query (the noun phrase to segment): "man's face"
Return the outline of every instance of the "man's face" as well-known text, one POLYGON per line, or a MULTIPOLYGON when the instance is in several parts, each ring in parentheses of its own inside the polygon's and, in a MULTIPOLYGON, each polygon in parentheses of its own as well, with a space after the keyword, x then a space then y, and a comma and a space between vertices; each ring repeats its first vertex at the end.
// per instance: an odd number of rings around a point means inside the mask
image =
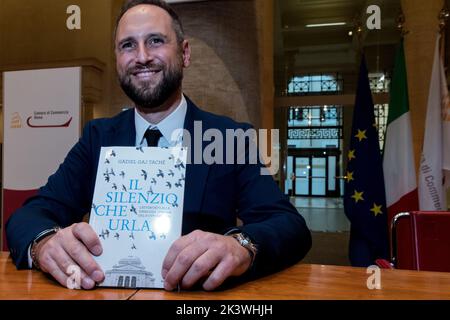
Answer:
POLYGON ((138 5, 127 11, 121 19, 118 25, 115 42, 116 65, 120 83, 123 90, 136 105, 147 110, 161 106, 176 93, 181 86, 183 75, 183 67, 189 66, 190 50, 187 41, 179 45, 172 23, 172 19, 166 11, 158 7, 150 5, 138 5))

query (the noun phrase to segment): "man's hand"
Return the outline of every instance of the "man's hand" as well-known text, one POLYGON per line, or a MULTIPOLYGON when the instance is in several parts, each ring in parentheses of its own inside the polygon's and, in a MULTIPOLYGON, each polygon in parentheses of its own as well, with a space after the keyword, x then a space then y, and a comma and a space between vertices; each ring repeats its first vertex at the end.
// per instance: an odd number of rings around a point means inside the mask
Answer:
POLYGON ((51 235, 39 242, 36 246, 37 257, 41 270, 52 275, 61 285, 65 286, 69 285, 67 281, 70 275, 69 270, 69 266, 79 266, 81 270, 81 281, 80 286, 85 289, 90 289, 94 287, 96 282, 101 282, 104 278, 104 273, 94 259, 91 254, 98 256, 102 253, 102 247, 99 238, 90 225, 86 223, 76 223, 64 229, 59 230, 56 234, 51 235))
POLYGON ((213 290, 222 284, 226 278, 243 274, 250 266, 251 262, 251 258, 248 250, 241 246, 233 237, 196 230, 180 238, 173 243, 168 252, 163 263, 162 271, 162 275, 165 280, 165 289, 170 291, 174 289, 179 285, 184 289, 191 288, 199 279, 206 278, 203 284, 204 290, 213 290))

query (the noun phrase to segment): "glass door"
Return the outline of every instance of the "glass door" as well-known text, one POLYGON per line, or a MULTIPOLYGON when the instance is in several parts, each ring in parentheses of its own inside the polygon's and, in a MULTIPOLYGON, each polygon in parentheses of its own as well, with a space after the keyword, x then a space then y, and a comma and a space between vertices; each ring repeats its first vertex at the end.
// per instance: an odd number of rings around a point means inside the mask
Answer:
POLYGON ((310 157, 294 157, 295 161, 295 171, 294 195, 299 196, 303 195, 306 196, 310 194, 310 171, 311 167, 310 162, 310 157))
POLYGON ((297 196, 315 196, 338 197, 340 196, 340 182, 337 177, 339 172, 339 155, 318 155, 318 152, 310 155, 300 156, 295 155, 288 157, 287 168, 287 174, 285 184, 286 190, 286 194, 297 196))
POLYGON ((311 174, 310 178, 311 186, 311 195, 316 196, 326 196, 327 190, 327 167, 326 169, 327 162, 325 157, 311 157, 311 174))
POLYGON ((328 176, 327 180, 328 184, 327 189, 327 196, 334 197, 339 197, 340 195, 340 180, 338 176, 339 176, 339 166, 338 168, 339 159, 337 155, 331 155, 327 157, 327 167, 328 173, 327 171, 328 176))

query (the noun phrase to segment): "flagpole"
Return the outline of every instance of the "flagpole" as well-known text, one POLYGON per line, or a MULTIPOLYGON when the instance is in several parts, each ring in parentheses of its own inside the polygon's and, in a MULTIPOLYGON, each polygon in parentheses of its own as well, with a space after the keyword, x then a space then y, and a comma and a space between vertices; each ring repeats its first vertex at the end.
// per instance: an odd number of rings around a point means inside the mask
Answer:
POLYGON ((445 64, 444 67, 446 68, 445 50, 446 40, 446 27, 447 21, 450 16, 450 12, 445 5, 442 10, 440 12, 438 16, 439 22, 439 31, 441 36, 440 41, 440 57, 445 64))
MULTIPOLYGON (((440 36, 441 34, 440 43, 440 57, 442 65, 441 84, 442 88, 441 89, 444 96, 442 103, 442 133, 443 143, 442 147, 443 151, 448 150, 448 146, 450 145, 450 140, 448 137, 450 133, 450 112, 448 90, 447 75, 446 71, 447 71, 448 60, 445 53, 446 49, 447 35, 446 29, 447 21, 450 16, 450 12, 445 4, 438 17, 439 19, 440 36)), ((443 190, 444 204, 446 201, 447 206, 442 209, 446 210, 450 210, 450 162, 448 153, 443 153, 443 173, 444 179, 443 190)))
POLYGON ((404 38, 409 32, 409 30, 406 30, 405 27, 405 17, 403 13, 404 12, 400 12, 400 13, 397 18, 397 27, 400 31, 401 38, 404 38))

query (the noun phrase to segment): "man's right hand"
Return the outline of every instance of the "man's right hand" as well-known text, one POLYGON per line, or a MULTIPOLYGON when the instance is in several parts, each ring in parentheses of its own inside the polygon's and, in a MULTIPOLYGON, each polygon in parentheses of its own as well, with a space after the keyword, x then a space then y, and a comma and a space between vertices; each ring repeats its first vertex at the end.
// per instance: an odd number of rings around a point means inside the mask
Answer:
POLYGON ((50 235, 46 238, 36 244, 36 255, 41 269, 54 277, 62 286, 68 286, 68 280, 72 273, 73 266, 78 266, 81 272, 80 285, 82 289, 92 289, 96 282, 101 282, 104 278, 104 273, 91 254, 98 256, 102 253, 102 247, 98 236, 89 224, 83 222, 74 224, 66 228, 60 230, 55 234, 50 235))

